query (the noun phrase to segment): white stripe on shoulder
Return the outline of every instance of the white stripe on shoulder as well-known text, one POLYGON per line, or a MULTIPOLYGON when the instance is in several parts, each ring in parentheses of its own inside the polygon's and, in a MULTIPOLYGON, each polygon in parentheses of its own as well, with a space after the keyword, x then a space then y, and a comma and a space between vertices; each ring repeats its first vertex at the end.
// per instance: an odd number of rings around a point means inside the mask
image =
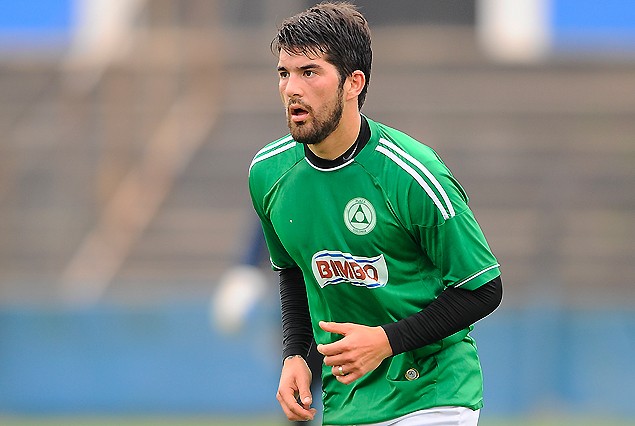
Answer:
POLYGON ((442 186, 433 174, 420 162, 415 158, 410 155, 394 144, 384 138, 380 138, 379 142, 389 147, 400 155, 405 158, 409 161, 422 172, 423 172, 436 188, 445 202, 448 209, 449 216, 453 218, 456 214, 452 204, 446 192, 442 186))
POLYGON ((453 286, 453 287, 457 288, 461 286, 484 273, 489 271, 500 266, 501 265, 497 263, 497 264, 491 266, 467 278, 453 286))
MULTIPOLYGON (((287 144, 283 145, 264 154, 260 156, 256 155, 252 161, 249 168, 249 173, 253 166, 257 163, 266 159, 274 156, 282 152, 294 147, 297 143, 294 141, 292 141, 287 144)), ((281 143, 288 142, 288 141, 280 141, 275 145, 280 145, 281 143)))
POLYGON ((254 157, 258 157, 261 154, 265 152, 273 149, 283 144, 292 140, 292 136, 291 135, 287 135, 287 136, 274 143, 267 145, 261 149, 256 153, 254 157))
POLYGON ((448 219, 450 217, 448 213, 443 206, 437 196, 424 179, 411 167, 391 151, 382 146, 378 146, 374 149, 380 152, 385 155, 393 161, 405 171, 413 177, 425 191, 440 211, 444 219, 448 219))

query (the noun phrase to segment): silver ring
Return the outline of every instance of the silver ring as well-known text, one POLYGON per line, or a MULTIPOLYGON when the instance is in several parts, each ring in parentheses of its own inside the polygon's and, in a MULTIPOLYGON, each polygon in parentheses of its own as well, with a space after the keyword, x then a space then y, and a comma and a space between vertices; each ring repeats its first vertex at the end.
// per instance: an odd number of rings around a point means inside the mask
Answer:
POLYGON ((341 376, 345 376, 345 374, 343 370, 343 368, 340 364, 340 366, 338 366, 339 375, 341 376))

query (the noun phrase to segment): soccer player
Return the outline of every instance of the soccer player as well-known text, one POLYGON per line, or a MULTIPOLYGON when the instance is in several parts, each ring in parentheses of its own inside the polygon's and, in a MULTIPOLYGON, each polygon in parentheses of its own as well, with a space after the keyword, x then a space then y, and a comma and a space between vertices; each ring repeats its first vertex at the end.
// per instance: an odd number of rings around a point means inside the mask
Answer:
POLYGON ((407 135, 361 114, 370 76, 372 53, 369 26, 361 13, 350 3, 322 3, 284 21, 271 45, 278 58, 279 89, 291 134, 265 146, 255 156, 250 167, 249 185, 254 207, 260 218, 274 270, 279 270, 283 336, 283 363, 277 398, 286 416, 293 421, 312 419, 316 414, 309 386, 311 375, 304 360, 314 336, 325 362, 322 369, 324 425, 476 425, 482 403, 482 374, 474 339, 469 335, 474 323, 494 311, 503 298, 499 267, 468 205, 468 196, 435 152, 407 135))

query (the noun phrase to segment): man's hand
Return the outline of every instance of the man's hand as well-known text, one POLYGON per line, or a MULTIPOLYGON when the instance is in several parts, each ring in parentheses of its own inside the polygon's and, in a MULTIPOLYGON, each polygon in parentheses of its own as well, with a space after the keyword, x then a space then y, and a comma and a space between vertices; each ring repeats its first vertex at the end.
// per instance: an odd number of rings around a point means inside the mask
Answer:
POLYGON ((392 348, 382 327, 371 327, 357 324, 328 322, 320 321, 319 326, 325 331, 340 334, 345 337, 336 342, 328 344, 319 344, 316 349, 325 356, 324 360, 325 364, 331 366, 333 375, 343 384, 349 384, 371 371, 377 368, 384 359, 392 355, 392 348))
POLYGON ((311 407, 312 399, 310 388, 312 377, 311 371, 303 358, 299 356, 288 358, 284 360, 278 389, 276 397, 282 408, 285 414, 290 421, 304 421, 313 420, 317 410, 311 407))

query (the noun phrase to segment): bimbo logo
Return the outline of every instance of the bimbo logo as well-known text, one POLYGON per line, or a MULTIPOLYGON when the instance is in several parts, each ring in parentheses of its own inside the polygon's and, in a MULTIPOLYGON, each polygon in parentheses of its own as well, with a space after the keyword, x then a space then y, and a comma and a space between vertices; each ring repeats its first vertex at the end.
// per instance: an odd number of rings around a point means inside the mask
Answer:
POLYGON ((322 288, 328 285, 347 282, 354 285, 370 288, 382 287, 386 285, 388 280, 388 272, 385 260, 383 254, 371 258, 358 256, 338 251, 332 251, 324 250, 314 254, 312 258, 312 267, 313 273, 317 281, 322 288))

